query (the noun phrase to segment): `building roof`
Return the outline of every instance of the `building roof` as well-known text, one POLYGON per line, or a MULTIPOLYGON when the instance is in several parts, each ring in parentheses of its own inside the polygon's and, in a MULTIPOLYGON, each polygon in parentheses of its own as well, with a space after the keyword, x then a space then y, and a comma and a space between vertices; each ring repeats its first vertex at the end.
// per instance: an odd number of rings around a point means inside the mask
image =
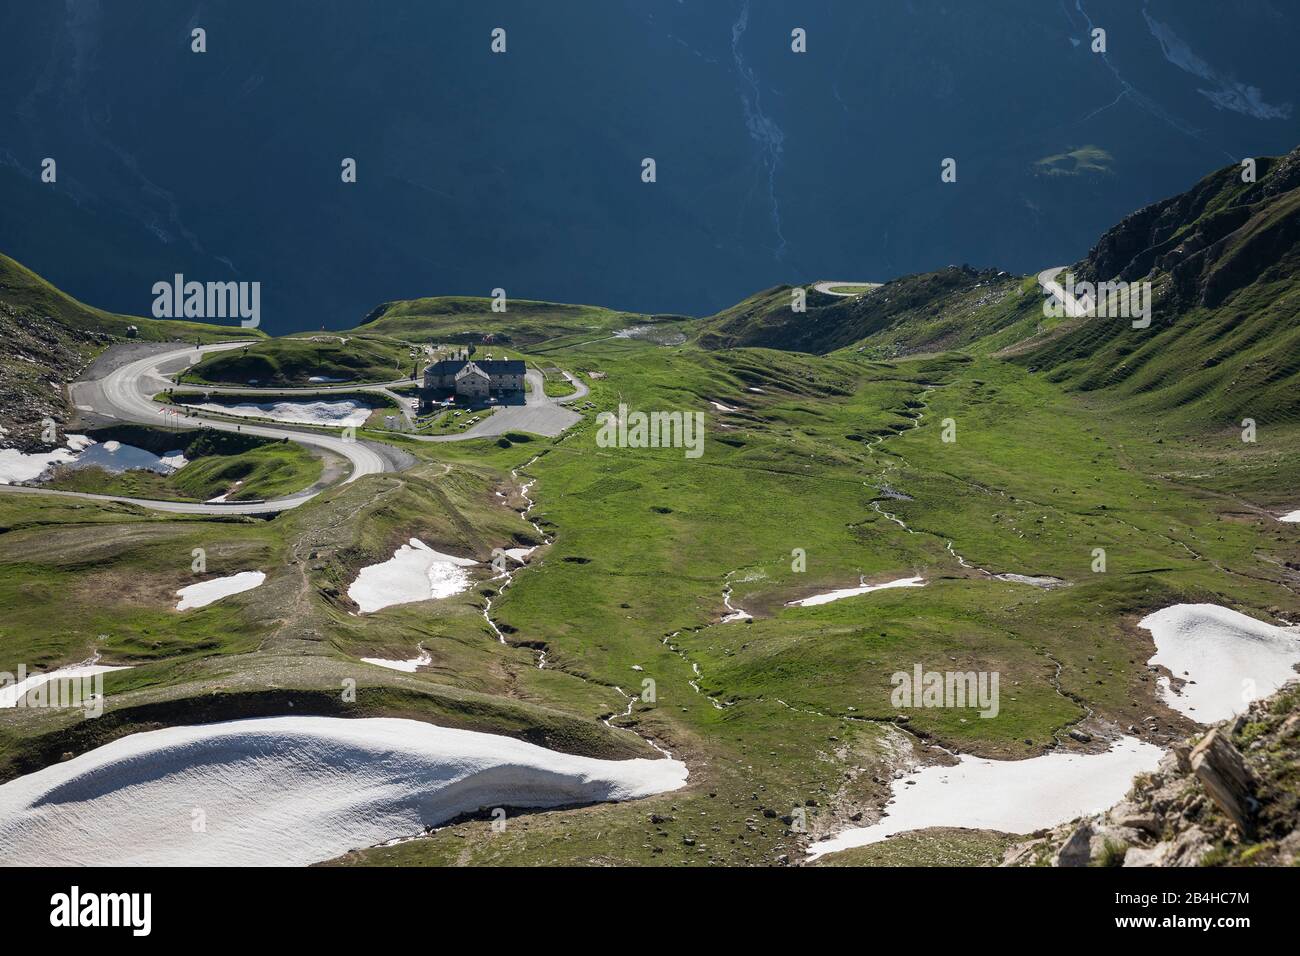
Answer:
POLYGON ((455 378, 458 380, 464 377, 474 375, 489 379, 489 373, 481 368, 475 362, 468 362, 456 373, 455 378))
POLYGON ((453 375, 458 373, 466 366, 472 364, 490 375, 524 375, 526 371, 526 363, 521 360, 478 360, 474 361, 443 359, 426 368, 425 372, 438 376, 453 375))
POLYGON ((525 374, 526 368, 525 362, 521 360, 485 360, 474 363, 491 374, 525 374))

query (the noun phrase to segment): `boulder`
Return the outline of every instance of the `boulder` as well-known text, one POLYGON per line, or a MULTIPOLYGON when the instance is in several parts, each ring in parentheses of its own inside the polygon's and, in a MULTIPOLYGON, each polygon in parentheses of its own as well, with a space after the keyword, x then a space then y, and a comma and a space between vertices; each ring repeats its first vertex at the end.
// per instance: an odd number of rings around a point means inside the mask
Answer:
POLYGON ((1144 809, 1129 801, 1123 801, 1111 810, 1107 816, 1109 821, 1117 827, 1130 829, 1143 832, 1151 836, 1159 836, 1162 829, 1161 822, 1155 813, 1148 809, 1144 809))
POLYGON ((1123 867, 1161 867, 1167 865, 1167 858, 1173 843, 1164 842, 1148 848, 1138 847, 1129 847, 1124 858, 1123 867))
POLYGON ((1089 841, 1089 848, 1090 860, 1094 862, 1103 859, 1108 844, 1117 850, 1123 851, 1142 842, 1142 834, 1135 828, 1104 824, 1095 829, 1089 841))
POLYGON ((1165 865, 1184 867, 1194 867, 1199 866, 1203 857, 1212 849, 1213 845, 1206 833, 1199 827, 1193 826, 1179 834, 1172 842, 1165 865))
POLYGON ((1021 866, 1032 865, 1038 852, 1046 844, 1043 839, 1011 846, 1005 851, 1002 866, 1021 866))
POLYGON ((1253 829, 1253 815, 1258 806, 1254 796, 1255 782, 1240 753, 1221 728, 1214 728, 1191 750, 1190 763, 1194 774, 1209 796, 1231 821, 1241 834, 1250 835, 1253 829))
POLYGON ((1085 821, 1071 833, 1054 858, 1052 866, 1065 867, 1087 866, 1091 860, 1091 840, 1094 832, 1091 821, 1085 821))

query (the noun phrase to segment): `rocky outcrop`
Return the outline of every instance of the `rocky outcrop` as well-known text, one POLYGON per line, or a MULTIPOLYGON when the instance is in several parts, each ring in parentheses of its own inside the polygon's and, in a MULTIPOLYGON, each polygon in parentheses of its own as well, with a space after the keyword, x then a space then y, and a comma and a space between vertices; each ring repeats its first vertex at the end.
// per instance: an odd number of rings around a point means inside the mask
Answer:
POLYGON ((1146 323, 1133 324, 1127 308, 1041 330, 1000 353, 1071 391, 1096 393, 1141 404, 1145 414, 1184 412, 1208 428, 1263 415, 1271 422, 1290 422, 1300 416, 1300 372, 1293 360, 1297 330, 1294 296, 1300 281, 1300 149, 1281 157, 1258 157, 1255 183, 1242 182, 1243 167, 1230 165, 1204 178, 1186 192, 1137 211, 1104 234, 1085 259, 1070 269, 1076 281, 1146 283, 1129 302, 1138 306, 1146 323))
POLYGON ((1295 865, 1300 857, 1300 684, 1292 682, 1269 699, 1256 702, 1245 713, 1169 750, 1154 773, 1139 776, 1127 797, 1108 811, 1042 832, 1006 851, 1003 866, 1106 866, 1295 865))
POLYGON ((1193 748, 1189 760, 1193 774, 1209 796, 1242 835, 1251 836, 1254 831, 1254 815, 1259 806, 1254 794, 1258 783, 1237 749, 1222 728, 1215 728, 1193 748))
POLYGON ((0 288, 0 341, 4 342, 3 354, 0 358, 0 436, 0 448, 12 447, 27 453, 50 448, 42 434, 47 420, 56 423, 60 436, 71 412, 66 395, 66 385, 84 369, 92 357, 115 338, 107 333, 71 328, 31 308, 5 302, 0 288))
POLYGON ((1257 159, 1256 182, 1243 184, 1241 167, 1232 166, 1216 171, 1185 192, 1137 210, 1105 233, 1076 270, 1080 277, 1092 282, 1112 280, 1135 282, 1162 272, 1171 277, 1167 307, 1184 309, 1199 305, 1215 307, 1233 292, 1253 282, 1291 254, 1300 241, 1300 201, 1296 201, 1300 180, 1300 148, 1282 157, 1257 159))

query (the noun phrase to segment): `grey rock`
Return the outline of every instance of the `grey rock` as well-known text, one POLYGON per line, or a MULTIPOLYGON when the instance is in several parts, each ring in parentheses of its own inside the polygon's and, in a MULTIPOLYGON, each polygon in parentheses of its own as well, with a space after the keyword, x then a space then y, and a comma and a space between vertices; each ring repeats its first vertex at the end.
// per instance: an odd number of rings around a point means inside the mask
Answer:
POLYGON ((1087 866, 1091 859, 1091 840, 1094 832, 1091 822, 1085 822, 1077 828, 1070 835, 1060 849, 1053 860, 1053 866, 1064 867, 1087 866))

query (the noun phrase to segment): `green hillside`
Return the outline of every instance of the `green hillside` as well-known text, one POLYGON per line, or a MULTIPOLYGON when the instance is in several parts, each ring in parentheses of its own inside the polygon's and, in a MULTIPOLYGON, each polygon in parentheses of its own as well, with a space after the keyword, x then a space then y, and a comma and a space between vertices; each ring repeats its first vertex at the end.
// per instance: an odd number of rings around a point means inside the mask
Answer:
POLYGON ((1139 412, 1159 412, 1190 430, 1220 430, 1250 417, 1263 426, 1300 423, 1300 156, 1300 149, 1285 157, 1258 159, 1256 183, 1242 183, 1240 167, 1230 166, 1213 173, 1187 191, 1136 212, 1102 236, 1088 256, 1069 271, 1077 281, 1150 281, 1154 290, 1151 328, 1134 329, 1127 318, 1056 319, 1043 314, 1043 295, 1033 278, 959 267, 899 278, 851 299, 825 295, 808 288, 806 312, 792 311, 790 286, 771 288, 696 324, 696 343, 709 350, 754 346, 822 354, 849 349, 880 360, 954 349, 973 355, 999 354, 1067 388, 1139 412))
POLYGON ((181 379, 186 382, 236 385, 283 386, 288 387, 336 383, 379 383, 409 378, 416 366, 423 367, 423 354, 405 342, 374 334, 348 335, 319 333, 258 341, 245 348, 212 354, 193 367, 181 379))
MULTIPOLYGON (((517 814, 498 832, 476 816, 447 822, 423 837, 355 850, 335 863, 434 865, 798 865, 812 840, 876 818, 911 765, 946 750, 998 759, 1096 752, 1119 731, 1168 748, 1195 726, 1161 697, 1142 616, 1176 602, 1218 603, 1265 620, 1300 618, 1300 525, 1276 520, 1300 505, 1300 429, 1293 427, 1295 206, 1289 159, 1261 164, 1261 182, 1243 190, 1224 172, 1112 229, 1075 271, 1084 277, 1153 276, 1159 293, 1153 325, 1046 318, 1036 279, 957 266, 895 280, 850 299, 809 293, 807 313, 790 312, 790 288, 779 285, 707 319, 642 316, 591 307, 522 302, 493 314, 486 299, 440 298, 385 304, 354 332, 259 342, 200 366, 200 374, 289 382, 347 374, 383 379, 427 342, 495 340, 534 365, 573 371, 589 390, 563 434, 433 443, 379 430, 361 436, 408 452, 408 466, 338 485, 276 518, 199 517, 25 494, 0 495, 0 670, 18 660, 54 666, 91 656, 134 666, 106 676, 111 708, 98 722, 54 712, 0 713, 0 781, 140 728, 284 713, 405 717, 506 734, 576 754, 655 757, 660 747, 691 768, 685 789, 645 800, 517 814), (468 589, 363 614, 348 592, 360 573, 415 537, 435 550, 479 560, 468 589), (1003 692, 995 719, 961 706, 898 708, 890 675, 917 667, 999 673, 1003 692), (600 440, 596 414, 620 408, 699 414, 701 454, 663 445, 614 447, 600 440), (175 611, 175 590, 196 580, 187 556, 198 546, 208 554, 208 575, 264 570, 264 585, 189 613, 175 611), (488 563, 495 548, 536 548, 507 582, 488 563), (810 596, 915 578, 921 582, 806 606, 810 596), (362 657, 408 660, 419 650, 429 661, 411 673, 370 665, 362 657), (1261 421, 1261 442, 1244 445, 1232 423, 1248 415, 1261 421)), ((823 862, 995 864, 1009 840, 984 830, 910 835, 823 862)), ((314 480, 314 463, 274 443, 196 459, 187 492, 209 494, 240 474, 267 485, 314 480)))
POLYGON ((492 312, 492 299, 478 297, 441 296, 384 303, 373 311, 355 331, 382 334, 424 342, 455 343, 479 343, 489 334, 499 343, 518 346, 557 345, 611 335, 630 326, 689 321, 679 316, 647 316, 594 306, 565 304, 521 299, 508 299, 505 312, 492 312))
POLYGON ((1235 428, 1247 416, 1264 425, 1300 424, 1300 153, 1299 149, 1280 159, 1259 159, 1257 183, 1243 184, 1238 166, 1227 167, 1211 174, 1185 193, 1138 211, 1106 233, 1074 271, 1080 279, 1150 280, 1153 286, 1152 327, 1135 330, 1127 320, 1098 318, 1071 322, 1040 342, 1025 342, 1013 359, 1073 391, 1100 392, 1121 400, 1131 411, 1171 416, 1191 428, 1235 428))
POLYGON ((1038 331, 1041 320, 1040 299, 1034 281, 993 270, 977 270, 968 266, 951 266, 938 271, 898 278, 851 298, 823 294, 807 286, 805 312, 792 309, 792 287, 782 286, 764 291, 698 323, 698 345, 707 349, 757 346, 821 354, 851 348, 882 359, 955 349, 985 352, 1038 331))
POLYGON ((46 486, 63 490, 162 500, 206 501, 223 494, 229 502, 267 499, 302 491, 322 476, 322 459, 299 444, 213 430, 165 431, 139 426, 129 425, 90 430, 89 436, 97 441, 116 440, 161 454, 180 449, 188 463, 169 476, 142 469, 114 473, 98 467, 57 467, 46 486))
POLYGON ((675 316, 648 316, 596 307, 509 299, 506 312, 493 312, 489 298, 443 296, 388 302, 374 309, 356 329, 338 333, 301 334, 254 343, 246 349, 210 356, 183 377, 191 383, 242 384, 253 382, 266 386, 306 386, 313 377, 342 382, 383 382, 410 377, 412 369, 422 369, 429 359, 426 346, 455 344, 494 345, 537 352, 607 338, 628 330, 648 330, 680 339, 693 320, 675 316))
POLYGON ((230 326, 175 320, 158 319, 110 313, 82 303, 58 289, 36 274, 8 256, 0 254, 0 303, 8 316, 55 322, 70 330, 82 332, 98 340, 111 341, 99 337, 126 338, 129 326, 135 326, 139 332, 131 337, 146 341, 225 341, 242 338, 266 338, 261 331, 243 328, 233 321, 230 326))

